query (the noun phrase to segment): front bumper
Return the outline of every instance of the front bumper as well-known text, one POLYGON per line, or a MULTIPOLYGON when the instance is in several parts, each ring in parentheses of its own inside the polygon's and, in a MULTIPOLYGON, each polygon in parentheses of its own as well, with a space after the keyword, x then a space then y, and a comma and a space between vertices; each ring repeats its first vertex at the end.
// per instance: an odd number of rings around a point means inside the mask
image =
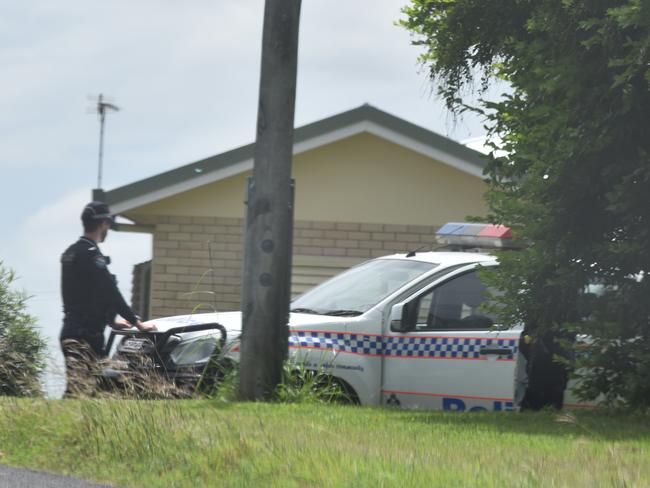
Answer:
POLYGON ((227 337, 226 329, 219 323, 211 323, 176 327, 163 331, 141 332, 137 330, 126 330, 112 331, 107 344, 109 354, 118 335, 130 337, 141 343, 141 347, 125 351, 118 351, 108 360, 99 373, 99 386, 106 391, 131 391, 141 394, 176 388, 185 392, 189 390, 194 391, 198 388, 211 388, 223 376, 222 353, 227 337), (222 334, 212 356, 208 361, 180 367, 171 360, 171 352, 179 340, 172 341, 171 338, 186 333, 203 331, 217 330, 222 334))

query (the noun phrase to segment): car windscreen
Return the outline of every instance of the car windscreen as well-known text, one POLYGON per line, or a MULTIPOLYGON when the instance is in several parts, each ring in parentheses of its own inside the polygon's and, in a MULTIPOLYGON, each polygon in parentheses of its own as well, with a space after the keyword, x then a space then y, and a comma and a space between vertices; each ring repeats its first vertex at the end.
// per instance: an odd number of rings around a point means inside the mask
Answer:
POLYGON ((291 303, 291 312, 346 316, 353 316, 362 314, 403 286, 423 274, 435 268, 437 264, 412 260, 398 259, 378 259, 361 264, 346 271, 299 297, 291 303))

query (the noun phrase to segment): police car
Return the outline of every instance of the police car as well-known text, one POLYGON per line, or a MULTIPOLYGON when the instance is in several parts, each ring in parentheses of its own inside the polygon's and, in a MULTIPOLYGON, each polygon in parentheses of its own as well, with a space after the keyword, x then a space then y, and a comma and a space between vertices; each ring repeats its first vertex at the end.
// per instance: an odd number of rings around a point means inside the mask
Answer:
MULTIPOLYGON (((526 385, 522 356, 517 352, 522 327, 503 330, 481 306, 486 301, 486 287, 479 278, 478 268, 498 266, 496 258, 486 253, 445 251, 427 252, 413 251, 369 260, 338 275, 294 300, 291 304, 289 328, 289 359, 307 368, 326 372, 363 405, 382 405, 463 411, 493 410, 498 411, 513 410, 526 385)), ((227 312, 171 317, 152 320, 159 331, 152 335, 163 339, 161 349, 167 352, 160 366, 180 378, 185 370, 196 377, 209 360, 217 356, 223 361, 238 362, 241 330, 241 312, 227 312)), ((472 247, 484 249, 506 247, 511 243, 511 232, 507 227, 484 224, 448 223, 437 232, 437 240, 451 249, 472 247)), ((116 357, 124 357, 145 347, 146 335, 134 333, 123 338, 117 348, 116 357)))

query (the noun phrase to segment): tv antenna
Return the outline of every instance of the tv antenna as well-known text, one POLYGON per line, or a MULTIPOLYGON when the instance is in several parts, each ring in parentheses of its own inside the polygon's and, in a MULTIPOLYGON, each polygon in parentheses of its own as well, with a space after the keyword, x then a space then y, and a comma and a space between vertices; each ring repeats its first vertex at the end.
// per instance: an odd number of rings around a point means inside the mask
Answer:
POLYGON ((112 111, 119 112, 119 107, 105 100, 103 94, 99 94, 95 110, 99 117, 100 123, 99 153, 98 156, 98 166, 97 189, 102 189, 103 152, 104 136, 105 120, 107 112, 112 111))

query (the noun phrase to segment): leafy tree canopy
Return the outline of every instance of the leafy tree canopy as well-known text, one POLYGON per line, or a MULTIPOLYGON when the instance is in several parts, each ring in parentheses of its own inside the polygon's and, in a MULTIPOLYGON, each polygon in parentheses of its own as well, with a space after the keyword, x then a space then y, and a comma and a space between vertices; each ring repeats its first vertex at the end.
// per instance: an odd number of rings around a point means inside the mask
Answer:
POLYGON ((532 331, 556 330, 587 333, 596 338, 586 354, 578 354, 578 365, 591 367, 582 384, 582 394, 590 398, 602 393, 606 398, 638 406, 650 406, 650 187, 650 2, 646 0, 413 0, 403 11, 407 17, 400 23, 413 33, 413 42, 424 47, 421 59, 448 105, 456 114, 469 109, 484 114, 490 136, 500 136, 505 153, 493 151, 486 172, 490 187, 487 195, 492 221, 510 225, 518 237, 531 245, 520 252, 504 254, 494 282, 506 292, 502 317, 507 324, 524 323, 532 331), (463 96, 474 88, 485 94, 489 84, 496 79, 505 80, 512 88, 497 101, 482 99, 470 107, 463 96))
POLYGON ((27 298, 25 294, 11 289, 11 286, 15 279, 13 271, 6 269, 0 260, 0 395, 23 396, 33 396, 41 394, 41 388, 39 380, 44 367, 44 353, 46 345, 35 327, 35 318, 29 315, 26 310, 26 302, 27 298))

